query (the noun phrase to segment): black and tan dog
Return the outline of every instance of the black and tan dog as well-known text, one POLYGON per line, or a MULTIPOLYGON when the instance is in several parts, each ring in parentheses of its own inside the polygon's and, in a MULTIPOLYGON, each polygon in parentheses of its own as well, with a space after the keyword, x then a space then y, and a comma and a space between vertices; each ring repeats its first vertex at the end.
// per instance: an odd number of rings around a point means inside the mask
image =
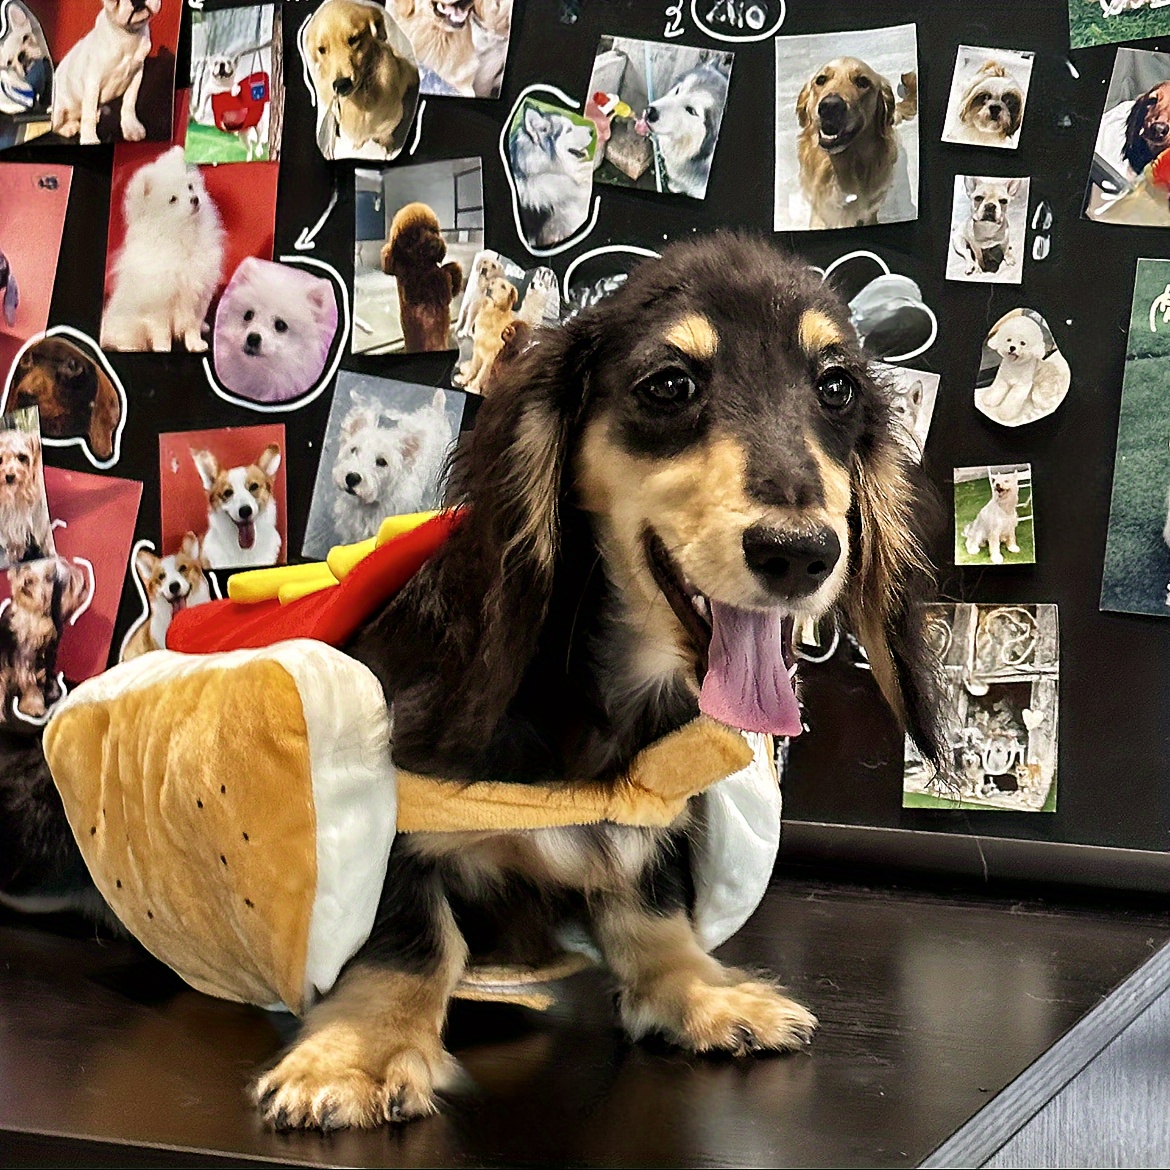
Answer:
MULTIPOLYGON (((706 711, 736 726, 793 734, 801 718, 787 668, 792 620, 840 607, 863 642, 882 692, 930 757, 939 758, 932 671, 914 606, 931 576, 915 534, 915 493, 903 449, 891 431, 887 400, 871 380, 843 306, 803 265, 758 242, 728 235, 676 245, 638 269, 619 292, 557 329, 535 330, 522 348, 510 345, 469 440, 456 457, 448 498, 466 512, 447 543, 348 649, 378 675, 394 711, 393 754, 400 767, 453 781, 553 782, 564 779, 618 784, 636 752, 706 711), (766 674, 777 681, 763 696, 747 683, 766 674)), ((441 1039, 448 1001, 472 947, 492 947, 491 920, 556 922, 568 910, 584 917, 618 984, 621 1021, 634 1038, 657 1032, 695 1053, 795 1049, 807 1041, 817 1021, 771 983, 722 966, 700 947, 689 917, 685 861, 691 817, 688 812, 663 831, 608 824, 512 833, 410 833, 396 838, 373 932, 328 996, 308 1014, 301 1039, 255 1086, 265 1120, 279 1127, 371 1126, 430 1113, 456 1068, 441 1039)), ((4 788, 39 782, 26 753, 22 780, 0 780, 0 829, 4 829, 4 788)))

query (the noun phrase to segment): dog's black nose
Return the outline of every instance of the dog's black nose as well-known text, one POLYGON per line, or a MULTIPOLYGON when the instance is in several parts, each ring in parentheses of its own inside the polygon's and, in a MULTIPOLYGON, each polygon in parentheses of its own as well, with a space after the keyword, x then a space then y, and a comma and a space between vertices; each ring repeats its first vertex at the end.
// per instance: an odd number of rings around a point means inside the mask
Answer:
POLYGON ((5 482, 10 485, 14 483, 16 479, 15 474, 11 473, 6 473, 5 478, 5 482))
POLYGON ((168 591, 172 596, 176 596, 180 593, 181 585, 179 581, 172 581, 168 587, 168 591))
POLYGON ((986 108, 988 115, 993 118, 998 118, 1000 115, 1003 107, 997 103, 990 103, 986 108))
POLYGON ((817 107, 818 117, 823 128, 832 133, 836 133, 844 123, 847 117, 848 109, 847 103, 840 95, 830 94, 820 100, 817 107))
POLYGON ((253 511, 251 505, 245 504, 239 508, 238 513, 240 520, 247 521, 252 517, 253 511))
POLYGON ((645 120, 649 123, 654 124, 658 119, 659 113, 653 105, 647 107, 645 114, 645 120))
POLYGON ((1155 142, 1164 142, 1170 134, 1170 124, 1165 121, 1155 121, 1147 126, 1145 133, 1148 139, 1155 142))
POLYGON ((248 334, 245 340, 245 349, 250 354, 254 354, 260 351, 262 344, 262 338, 258 333, 253 332, 248 334))
POLYGON ((799 533, 790 533, 756 524, 743 533, 742 543, 747 564, 772 594, 783 599, 796 599, 812 593, 827 579, 840 558, 841 548, 837 535, 827 527, 799 533))
POLYGON ((359 473, 353 472, 348 472, 345 478, 346 488, 351 491, 357 487, 362 482, 362 477, 359 473))
POLYGON ((352 78, 346 77, 342 77, 336 79, 333 83, 333 90, 339 96, 345 96, 351 93, 354 88, 354 82, 352 78))

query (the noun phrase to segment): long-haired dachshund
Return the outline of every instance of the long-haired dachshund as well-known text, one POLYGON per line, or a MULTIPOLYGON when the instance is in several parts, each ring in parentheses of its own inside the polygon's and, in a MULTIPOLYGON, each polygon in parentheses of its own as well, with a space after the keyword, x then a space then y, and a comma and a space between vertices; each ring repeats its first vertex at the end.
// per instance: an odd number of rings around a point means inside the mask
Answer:
MULTIPOLYGON (((393 711, 393 755, 400 767, 461 784, 472 781, 619 783, 636 752, 708 710, 733 725, 792 734, 801 719, 787 669, 792 622, 839 606, 865 646, 875 677, 893 708, 932 760, 940 758, 932 671, 915 604, 929 587, 930 571, 917 536, 912 472, 841 303, 806 267, 758 241, 724 235, 678 244, 636 270, 620 291, 558 328, 542 329, 507 349, 469 440, 455 456, 447 500, 465 513, 446 544, 348 648, 379 676, 393 711), (776 675, 775 691, 758 696, 752 679, 776 675)), ((431 1113, 456 1068, 441 1039, 448 1001, 472 949, 497 950, 496 922, 531 937, 530 921, 551 925, 567 913, 585 919, 618 984, 621 1023, 633 1038, 656 1033, 693 1052, 789 1051, 806 1043, 817 1021, 770 982, 723 966, 701 948, 688 915, 688 810, 664 830, 609 824, 516 832, 402 834, 395 838, 374 930, 332 990, 308 1015, 301 1038, 254 1086, 263 1118, 276 1127, 372 1126, 431 1113)))
POLYGON ((1153 87, 1134 101, 1127 119, 1122 155, 1134 171, 1140 174, 1147 164, 1160 155, 1170 144, 1170 81, 1164 81, 1153 87))

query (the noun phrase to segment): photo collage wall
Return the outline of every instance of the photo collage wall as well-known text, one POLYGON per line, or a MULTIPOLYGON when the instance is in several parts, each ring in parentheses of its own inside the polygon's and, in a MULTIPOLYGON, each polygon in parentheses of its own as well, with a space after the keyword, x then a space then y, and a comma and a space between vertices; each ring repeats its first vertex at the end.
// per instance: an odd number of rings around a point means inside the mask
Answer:
MULTIPOLYGON (((324 558, 333 546, 369 539, 386 516, 438 508, 446 458, 473 420, 500 353, 609 295, 637 262, 696 230, 749 228, 796 250, 843 296, 891 404, 899 437, 946 495, 951 523, 936 553, 952 599, 929 618, 946 679, 954 774, 935 777, 908 745, 901 801, 908 808, 1050 813, 1058 806, 1061 599, 1037 592, 1034 574, 1062 545, 1052 446, 1077 397, 1100 391, 1077 366, 1071 309, 1039 290, 1073 217, 1093 226, 1170 227, 1170 6, 1090 0, 1051 1, 1068 33, 1061 55, 1023 32, 944 40, 912 3, 866 12, 847 28, 797 0, 620 8, 585 0, 322 1, 259 3, 236 0, 0 0, 0 459, 6 467, 0 606, 35 605, 58 616, 59 653, 35 683, 3 696, 3 724, 38 727, 67 688, 113 663, 163 646, 174 614, 224 595, 231 571, 324 558), (1097 134, 1078 167, 1075 214, 1037 162, 1060 148, 1062 130, 1038 87, 1054 80, 1093 89, 1097 134), (933 268, 915 263, 928 232, 933 268), (986 585, 995 602, 967 600, 986 585)), ((1170 360, 1170 261, 1150 258, 1136 267, 1100 608, 1170 617, 1170 415, 1160 363, 1170 360)), ((804 671, 847 647, 837 631, 807 632, 804 671)))

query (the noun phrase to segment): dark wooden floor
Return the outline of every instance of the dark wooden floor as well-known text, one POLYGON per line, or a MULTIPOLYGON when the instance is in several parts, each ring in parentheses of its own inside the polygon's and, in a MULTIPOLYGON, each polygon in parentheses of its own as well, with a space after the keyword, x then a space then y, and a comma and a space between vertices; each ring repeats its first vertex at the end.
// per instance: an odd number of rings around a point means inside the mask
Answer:
POLYGON ((546 1015, 497 1005, 456 1005, 448 1037, 472 1084, 441 1116, 400 1129, 367 1134, 272 1134, 259 1127, 243 1092, 251 1072, 274 1055, 293 1033, 290 1019, 208 998, 187 988, 135 947, 7 918, 0 920, 0 1166, 69 1160, 81 1164, 211 1164, 218 1158, 312 1165, 467 1166, 528 1164, 738 1166, 916 1165, 989 1101, 1170 938, 1170 915, 1141 908, 1012 900, 908 890, 892 891, 780 877, 752 922, 721 953, 732 962, 770 966, 820 1016, 822 1027, 808 1054, 740 1062, 690 1058, 657 1044, 629 1045, 614 1028, 609 991, 598 972, 585 972, 566 983, 566 1001, 546 1015))

